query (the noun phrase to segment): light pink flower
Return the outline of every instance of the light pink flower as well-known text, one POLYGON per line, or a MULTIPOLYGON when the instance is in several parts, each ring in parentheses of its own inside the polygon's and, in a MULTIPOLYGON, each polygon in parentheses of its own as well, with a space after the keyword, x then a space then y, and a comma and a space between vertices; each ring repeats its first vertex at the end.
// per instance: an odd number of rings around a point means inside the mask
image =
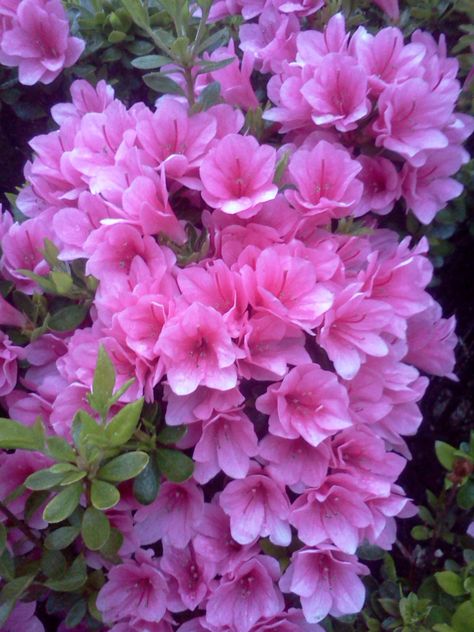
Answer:
POLYGON ((0 42, 0 62, 6 65, 19 67, 19 82, 25 85, 32 85, 38 82, 49 84, 59 75, 63 68, 72 66, 80 56, 85 46, 85 42, 78 38, 69 36, 69 26, 64 8, 59 0, 22 0, 19 4, 12 22, 12 28, 7 30, 3 35, 0 42))
POLYGON ((317 364, 305 364, 293 368, 285 377, 281 383, 271 385, 265 394, 259 397, 256 402, 256 409, 269 415, 269 433, 288 439, 294 439, 301 437, 313 446, 317 446, 329 436, 334 435, 338 431, 351 425, 348 409, 348 398, 345 389, 338 381, 334 373, 322 370, 317 364))
POLYGON ((168 425, 180 425, 184 423, 189 424, 210 419, 216 412, 227 412, 233 410, 242 404, 244 398, 237 387, 224 391, 208 388, 204 386, 200 386, 194 391, 188 395, 179 396, 174 393, 166 383, 164 386, 164 396, 167 406, 165 418, 168 425))
POLYGON ((207 603, 206 619, 210 624, 218 626, 222 629, 226 625, 232 626, 236 632, 248 632, 261 617, 274 615, 283 609, 284 602, 281 594, 274 583, 280 576, 279 563, 274 559, 267 556, 257 556, 241 565, 232 576, 223 578, 207 603))
POLYGON ((327 478, 323 485, 317 489, 311 488, 302 493, 291 506, 290 522, 298 531, 298 536, 305 544, 313 546, 329 540, 342 551, 353 554, 362 540, 361 529, 368 526, 372 520, 371 514, 365 503, 364 497, 359 487, 355 484, 359 479, 353 480, 353 475, 333 474, 327 478))
POLYGON ((200 172, 203 188, 202 194, 204 201, 212 207, 221 209, 223 212, 231 214, 244 213, 246 217, 254 214, 260 209, 261 204, 276 197, 278 190, 277 186, 273 184, 276 152, 273 148, 267 145, 259 145, 254 137, 229 134, 212 149, 201 165, 200 172))
POLYGON ((291 540, 291 534, 288 522, 289 502, 282 486, 271 478, 263 474, 252 474, 241 480, 236 480, 227 484, 219 498, 219 503, 230 519, 232 537, 241 544, 250 544, 258 537, 269 537, 274 544, 287 546, 291 540))
POLYGON ((164 576, 156 562, 148 552, 138 551, 135 556, 135 560, 128 560, 121 564, 112 567, 108 574, 108 580, 101 589, 97 598, 97 607, 101 612, 105 621, 112 623, 126 617, 136 617, 138 613, 140 618, 152 622, 156 622, 163 618, 166 612, 166 602, 168 591, 168 587, 164 576))
POLYGON ((185 548, 196 531, 202 514, 204 504, 203 491, 191 480, 181 484, 166 482, 161 485, 158 497, 153 503, 138 510, 135 515, 136 526, 135 531, 142 545, 146 545, 154 543, 161 538, 164 544, 170 545, 176 548, 185 548))
POLYGON ((199 303, 195 303, 168 320, 165 324, 158 339, 156 350, 160 353, 166 369, 168 383, 176 395, 185 395, 193 393, 199 385, 225 391, 234 388, 237 382, 237 374, 235 364, 237 350, 226 328, 224 318, 214 309, 199 303))
POLYGON ((250 419, 241 410, 227 413, 222 413, 203 423, 202 435, 194 449, 193 458, 196 462, 195 477, 201 484, 206 483, 221 470, 233 478, 244 479, 249 470, 250 458, 257 454, 257 437, 250 419))
POLYGON ((329 53, 320 61, 314 72, 314 77, 305 82, 301 89, 301 93, 312 108, 311 118, 317 126, 335 126, 338 131, 347 132, 357 127, 357 122, 370 112, 371 105, 367 95, 368 90, 366 73, 351 56, 339 53, 329 53))
POLYGON ((315 623, 325 618, 329 613, 336 617, 359 612, 363 607, 365 596, 365 588, 358 576, 370 573, 367 567, 359 563, 355 555, 349 555, 340 551, 334 546, 327 544, 322 544, 318 549, 305 548, 293 554, 290 565, 280 581, 280 587, 283 592, 293 592, 300 596, 304 615, 308 622, 315 623))

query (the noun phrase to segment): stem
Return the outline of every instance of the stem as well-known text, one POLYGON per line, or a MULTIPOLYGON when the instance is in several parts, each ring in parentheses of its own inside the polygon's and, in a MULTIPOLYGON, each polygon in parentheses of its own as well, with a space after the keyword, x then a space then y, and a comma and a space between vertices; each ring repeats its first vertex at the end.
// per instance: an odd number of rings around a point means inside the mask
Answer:
POLYGON ((20 530, 35 546, 42 547, 42 540, 34 534, 32 530, 23 522, 18 519, 1 501, 0 504, 0 510, 14 526, 20 530))
POLYGON ((186 67, 183 73, 185 79, 187 91, 187 98, 191 108, 195 103, 194 90, 194 79, 192 75, 192 68, 186 67))
POLYGON ((448 493, 441 509, 437 513, 434 527, 427 554, 427 563, 431 563, 434 556, 435 547, 443 528, 444 521, 455 499, 459 487, 459 483, 454 483, 448 493))

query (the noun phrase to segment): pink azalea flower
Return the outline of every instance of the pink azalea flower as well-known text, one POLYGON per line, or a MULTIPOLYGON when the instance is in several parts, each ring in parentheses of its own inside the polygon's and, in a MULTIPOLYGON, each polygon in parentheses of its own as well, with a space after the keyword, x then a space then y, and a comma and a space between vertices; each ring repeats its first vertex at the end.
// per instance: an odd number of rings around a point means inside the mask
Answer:
POLYGON ((100 80, 95 87, 85 80, 76 80, 71 85, 70 90, 72 103, 64 103, 53 105, 51 110, 51 114, 55 122, 60 125, 69 118, 80 118, 88 112, 103 112, 114 99, 114 91, 112 86, 108 85, 104 80, 100 80))
POLYGON ((444 376, 457 380, 454 374, 455 358, 454 351, 458 341, 455 331, 456 321, 454 315, 447 319, 441 318, 441 307, 434 302, 426 310, 414 316, 408 320, 407 336, 408 350, 404 360, 412 364, 421 370, 433 375, 444 376))
POLYGON ((359 612, 363 606, 365 598, 365 588, 358 576, 369 574, 369 569, 358 562, 356 556, 339 551, 337 547, 327 544, 323 544, 316 549, 305 548, 293 554, 290 565, 280 581, 280 587, 283 592, 293 592, 300 596, 304 615, 308 622, 315 623, 322 620, 329 614, 337 617, 359 612))
POLYGON ((25 315, 14 307, 8 302, 7 302, 0 293, 0 325, 2 326, 23 327, 26 323, 26 319, 25 315))
POLYGON ((196 531, 202 514, 204 504, 203 491, 191 480, 181 484, 166 482, 161 485, 158 497, 152 504, 140 508, 135 514, 135 532, 141 544, 146 545, 154 543, 160 539, 167 545, 182 549, 186 547, 196 531))
POLYGON ((203 187, 202 195, 205 202, 214 208, 218 208, 229 214, 245 213, 245 216, 253 215, 261 208, 261 204, 276 197, 278 189, 273 183, 276 151, 268 145, 259 145, 254 137, 230 134, 215 145, 203 162, 200 169, 200 175, 203 187))
POLYGON ((240 567, 242 563, 257 555, 260 550, 258 543, 248 544, 239 544, 231 535, 229 518, 218 504, 205 504, 202 518, 197 526, 196 534, 193 539, 193 545, 195 550, 202 558, 207 560, 216 569, 216 573, 220 575, 233 574, 235 570, 240 567))
POLYGON ((267 556, 257 556, 241 565, 232 576, 223 578, 219 585, 210 597, 207 604, 206 619, 212 625, 221 626, 230 625, 237 632, 249 632, 254 624, 263 616, 269 617, 276 614, 282 610, 284 605, 283 598, 274 583, 281 576, 277 560, 267 556))
POLYGON ((252 628, 251 632, 323 632, 323 628, 315 623, 308 623, 302 611, 295 608, 291 608, 286 612, 280 613, 272 617, 259 620, 256 625, 252 628))
POLYGON ((72 66, 78 59, 85 47, 85 42, 78 38, 69 36, 69 26, 64 8, 59 0, 22 0, 19 4, 12 22, 12 28, 3 33, 0 43, 0 62, 8 66, 19 66, 19 82, 25 85, 32 85, 38 82, 49 84, 59 75, 63 68, 72 66))
POLYGON ((237 382, 237 374, 235 364, 237 349, 231 339, 222 316, 214 309, 198 303, 197 302, 168 320, 163 327, 157 343, 156 349, 160 354, 166 368, 168 384, 177 395, 186 395, 192 393, 200 385, 225 391, 234 388, 237 382))
POLYGON ((291 181, 296 185, 297 190, 286 190, 286 196, 291 204, 308 218, 311 225, 318 225, 327 223, 330 219, 346 216, 359 201, 363 191, 363 185, 357 178, 362 166, 356 161, 352 159, 347 151, 337 148, 323 139, 311 150, 301 149, 296 151, 291 158, 288 166, 291 181))
POLYGON ((176 581, 179 596, 182 602, 183 609, 194 610, 203 602, 209 591, 211 581, 215 574, 215 568, 208 560, 197 553, 191 543, 185 549, 179 549, 169 546, 164 547, 163 557, 161 559, 160 567, 167 574, 176 581))
POLYGON ((305 330, 309 331, 320 323, 322 315, 329 309, 333 301, 333 295, 324 285, 317 283, 316 267, 309 261, 298 256, 286 246, 276 246, 267 248, 259 253, 252 267, 247 264, 243 265, 241 272, 249 297, 250 304, 258 311, 270 314, 286 322, 296 325, 305 330))
POLYGON ((399 20, 399 4, 398 0, 373 0, 382 10, 386 12, 389 17, 394 20, 399 20))
POLYGON ((301 93, 312 108, 312 121, 319 126, 335 126, 338 131, 347 132, 357 127, 357 122, 370 112, 370 102, 367 96, 368 89, 366 73, 351 56, 339 53, 329 53, 320 61, 314 72, 314 77, 305 82, 301 89, 301 93))
POLYGON ((24 632, 26 629, 29 632, 44 632, 45 628, 39 619, 35 616, 36 604, 35 600, 28 602, 17 602, 13 610, 2 627, 2 632, 24 632))
POLYGON ((326 314, 324 318, 324 323, 318 335, 318 342, 325 350, 332 361, 338 374, 345 379, 353 379, 367 355, 379 357, 387 355, 389 351, 388 346, 381 334, 393 321, 393 311, 386 303, 370 299, 361 291, 359 284, 352 284, 343 289, 336 297, 334 305, 326 314))
POLYGON ((20 350, 19 348, 14 346, 8 336, 4 332, 0 331, 0 396, 4 396, 12 392, 16 385, 17 379, 17 360, 20 350))
POLYGON ((423 166, 416 168, 407 163, 403 166, 402 175, 403 180, 402 187, 402 192, 407 204, 408 209, 412 210, 417 219, 424 224, 429 224, 434 218, 437 212, 443 209, 448 201, 461 195, 463 188, 462 184, 450 177, 460 169, 464 161, 464 151, 459 147, 451 146, 441 150, 426 152, 426 160, 423 166))
POLYGON ((291 540, 291 534, 288 522, 289 502, 283 487, 268 476, 261 474, 250 474, 245 479, 233 481, 227 484, 219 498, 219 503, 225 512, 230 518, 230 526, 233 539, 242 544, 249 544, 258 537, 269 537, 274 544, 287 546, 291 540))
POLYGON ((349 36, 345 29, 345 19, 343 13, 335 13, 329 20, 323 32, 311 29, 302 31, 297 38, 297 45, 298 49, 297 60, 299 64, 303 65, 317 66, 321 59, 331 53, 343 53, 347 52, 349 36))
POLYGON ((362 540, 361 529, 368 526, 372 520, 371 514, 365 503, 361 490, 353 481, 353 475, 334 474, 329 476, 321 487, 316 489, 311 488, 302 493, 294 502, 291 509, 290 522, 298 531, 298 536, 305 544, 313 546, 329 540, 342 551, 353 554, 362 540))
POLYGON ((164 397, 167 404, 165 418, 167 425, 180 425, 184 423, 189 424, 210 419, 214 413, 231 411, 241 405, 244 399, 238 388, 234 388, 224 391, 208 388, 204 386, 200 386, 194 391, 188 395, 181 396, 177 395, 165 383, 164 388, 164 397))
POLYGON ((220 414, 203 423, 202 435, 194 449, 193 458, 196 462, 195 477, 202 484, 207 482, 221 470, 233 478, 242 479, 247 475, 251 458, 257 454, 257 437, 252 423, 248 417, 239 410, 225 414, 220 414))
POLYGON ((269 387, 266 393, 257 399, 256 406, 259 411, 270 415, 269 422, 269 429, 272 434, 289 439, 295 439, 301 437, 313 446, 317 446, 329 436, 334 435, 338 431, 351 425, 348 409, 348 398, 345 389, 338 381, 334 373, 322 370, 317 364, 305 364, 293 368, 282 381, 269 387))
POLYGON ((359 203, 355 211, 354 215, 359 216, 371 211, 380 215, 385 215, 391 211, 395 202, 401 195, 401 179, 395 167, 392 162, 385 158, 381 157, 374 158, 362 155, 358 157, 358 161, 362 166, 362 170, 358 175, 358 180, 362 182, 364 186, 362 195, 359 203))
POLYGON ((168 588, 165 578, 158 565, 153 559, 150 552, 138 551, 134 560, 128 560, 121 564, 112 567, 108 574, 108 580, 101 589, 97 598, 97 607, 101 612, 105 621, 111 623, 126 617, 134 617, 139 613, 141 619, 152 622, 156 622, 163 618, 166 612, 166 603, 168 588))

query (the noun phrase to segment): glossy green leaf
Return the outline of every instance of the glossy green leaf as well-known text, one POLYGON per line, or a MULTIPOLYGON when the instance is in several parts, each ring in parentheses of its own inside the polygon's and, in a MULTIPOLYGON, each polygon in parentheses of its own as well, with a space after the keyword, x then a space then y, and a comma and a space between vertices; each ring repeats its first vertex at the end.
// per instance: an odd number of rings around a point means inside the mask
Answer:
POLYGON ((144 56, 135 58, 131 62, 132 66, 138 69, 145 70, 153 70, 167 64, 173 63, 171 59, 165 56, 161 55, 146 55, 144 56))
POLYGON ((77 482, 67 487, 53 498, 46 506, 43 513, 43 519, 49 523, 58 523, 70 516, 77 506, 78 506, 82 492, 82 483, 77 482))
POLYGON ((73 592, 81 588, 87 580, 87 569, 85 561, 82 555, 79 555, 75 560, 64 576, 64 577, 58 580, 49 580, 44 584, 50 589, 61 592, 73 592))
POLYGON ((105 436, 110 447, 117 447, 126 443, 132 436, 138 424, 143 406, 144 399, 142 398, 134 402, 128 404, 123 408, 110 420, 105 429, 105 436))
POLYGON ((441 441, 435 441, 435 450, 438 460, 445 469, 450 470, 452 469, 454 461, 454 454, 456 450, 453 446, 441 441))
POLYGON ((113 507, 120 501, 120 491, 113 485, 104 481, 96 480, 92 481, 91 490, 91 501, 94 507, 100 510, 105 510, 113 507))
POLYGON ((470 601, 464 601, 456 610, 453 616, 451 623, 452 626, 456 632, 474 632, 474 604, 470 601))
POLYGON ((123 543, 123 535, 116 529, 112 527, 108 540, 100 550, 101 555, 106 559, 115 563, 121 562, 119 556, 118 558, 118 553, 123 543))
POLYGON ((64 527, 61 527, 49 533, 45 539, 45 547, 50 550, 61 550, 67 548, 76 539, 80 532, 79 528, 71 526, 64 527))
POLYGON ((56 486, 61 482, 64 477, 64 473, 52 473, 48 467, 47 469, 39 470, 28 476, 24 482, 25 488, 32 490, 46 490, 56 486))
POLYGON ((93 507, 88 507, 84 513, 82 518, 81 535, 87 547, 91 550, 99 550, 108 540, 110 533, 110 524, 106 515, 101 511, 93 507))
POLYGON ((136 477, 146 466, 149 459, 148 455, 143 452, 137 451, 123 454, 116 457, 107 463, 98 471, 97 476, 100 479, 113 482, 121 482, 136 477))
POLYGON ((151 458, 146 466, 134 480, 133 485, 133 492, 135 497, 141 504, 146 505, 151 504, 156 498, 159 490, 160 482, 160 473, 154 458, 151 458))
POLYGON ((426 527, 421 525, 416 525, 418 526, 413 527, 411 531, 411 536, 416 540, 421 541, 426 540, 430 538, 432 533, 431 530, 426 527))
POLYGON ((465 594, 465 592, 462 579, 459 575, 451 571, 444 571, 435 573, 435 577, 438 584, 442 589, 443 591, 452 596, 456 597, 465 594))
POLYGON ((87 316, 89 311, 89 305, 85 304, 76 304, 72 305, 69 305, 52 314, 48 322, 48 325, 51 330, 60 332, 71 331, 75 329, 81 325, 87 316))
POLYGON ((182 96, 186 96, 181 86, 169 77, 158 72, 154 73, 148 73, 143 76, 143 80, 148 87, 157 92, 164 94, 174 94, 182 96))
POLYGON ((188 479, 192 476, 194 469, 194 462, 186 455, 178 450, 174 450, 165 448, 158 448, 156 455, 157 461, 160 471, 165 475, 168 480, 175 482, 182 482, 188 479))

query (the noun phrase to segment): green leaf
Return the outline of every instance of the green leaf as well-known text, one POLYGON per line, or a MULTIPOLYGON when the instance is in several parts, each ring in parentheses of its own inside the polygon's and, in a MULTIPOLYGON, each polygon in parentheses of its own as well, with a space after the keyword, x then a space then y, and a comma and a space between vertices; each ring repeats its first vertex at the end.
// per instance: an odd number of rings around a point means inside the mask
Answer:
POLYGON ((7 531, 5 525, 2 523, 0 523, 0 555, 2 554, 5 548, 7 539, 7 531))
POLYGON ((357 556, 362 559, 371 561, 380 560, 384 558, 386 552, 378 546, 369 544, 370 543, 365 543, 358 547, 357 552, 357 556))
POLYGON ((0 604, 0 626, 4 626, 3 625, 8 619, 16 604, 16 600, 11 600, 7 601, 3 602, 5 603, 0 604))
POLYGON ((48 322, 48 325, 51 330, 61 332, 74 330, 80 326, 87 316, 89 312, 89 305, 85 304, 79 305, 73 304, 60 309, 51 316, 48 322))
POLYGON ((107 463, 97 472, 97 478, 113 482, 121 482, 135 477, 145 468, 149 460, 148 454, 139 451, 122 454, 116 457, 107 463))
POLYGON ((172 63, 171 59, 165 56, 161 55, 146 55, 144 56, 135 58, 131 61, 131 65, 137 69, 148 70, 152 70, 160 67, 164 65, 172 63))
POLYGON ((70 485, 79 481, 83 479, 87 476, 87 472, 80 470, 75 470, 65 474, 63 479, 60 483, 61 487, 70 485))
POLYGON ((164 94, 174 94, 184 96, 186 95, 180 85, 169 77, 158 72, 154 73, 148 73, 143 76, 143 80, 148 87, 157 92, 164 94))
POLYGON ((73 607, 69 609, 67 616, 64 622, 67 628, 74 628, 79 625, 87 613, 87 602, 83 599, 81 599, 75 603, 73 607))
POLYGON ((232 57, 222 60, 218 61, 214 61, 200 60, 199 63, 199 70, 197 74, 212 72, 220 70, 228 66, 236 60, 236 57, 232 57))
POLYGON ((112 396, 116 378, 115 368, 108 354, 103 345, 100 345, 98 353, 96 367, 94 373, 92 393, 89 398, 90 405, 103 417, 107 414, 109 407, 109 401, 112 396))
POLYGON ((16 271, 23 276, 30 279, 34 281, 47 293, 55 295, 56 293, 56 287, 54 283, 51 279, 39 275, 27 269, 20 269, 16 271))
POLYGON ((24 592, 32 582, 34 579, 35 575, 27 575, 15 578, 5 584, 0 593, 0 603, 11 600, 15 600, 19 599, 24 592))
POLYGON ((111 528, 110 535, 107 541, 101 549, 100 552, 102 556, 106 559, 115 563, 118 563, 120 560, 118 553, 123 543, 123 536, 120 531, 114 528, 111 528))
POLYGON ((37 451, 41 451, 44 445, 44 434, 42 429, 39 425, 31 426, 26 426, 10 419, 0 418, 0 449, 20 449, 37 451))
POLYGON ((91 502, 94 507, 100 510, 106 510, 115 506, 120 501, 120 493, 118 489, 109 483, 98 480, 93 480, 91 487, 91 502))
POLYGON ((67 487, 52 499, 46 506, 43 513, 43 519, 49 523, 58 523, 70 516, 79 503, 83 488, 81 482, 77 482, 67 487))
POLYGON ((474 632, 474 605, 470 601, 466 601, 459 606, 456 610, 454 614, 451 622, 452 626, 456 632, 474 632))
POLYGON ((71 463, 59 462, 61 463, 57 463, 49 468, 47 469, 52 473, 59 473, 63 474, 68 473, 72 471, 78 471, 78 467, 71 463))
POLYGON ((421 525, 416 525, 418 526, 413 527, 411 531, 411 536, 416 540, 421 541, 426 540, 430 538, 432 534, 432 531, 426 527, 421 525))
POLYGON ((452 596, 457 597, 465 594, 465 592, 462 579, 459 575, 451 571, 444 571, 435 573, 435 577, 438 584, 442 589, 443 591, 452 596))
POLYGON ((116 44, 121 42, 127 38, 127 34, 121 31, 113 30, 108 36, 108 42, 112 44, 116 44))
POLYGON ((67 548, 76 539, 80 532, 80 528, 69 526, 61 527, 49 533, 46 538, 44 543, 46 548, 50 550, 61 550, 67 548))
POLYGON ((48 500, 50 496, 50 492, 46 490, 31 493, 27 499, 25 505, 24 515, 24 519, 27 523, 43 504, 48 500))
POLYGON ((76 559, 71 566, 62 579, 56 580, 51 580, 45 583, 45 586, 53 590, 60 592, 73 592, 81 588, 87 580, 87 566, 81 553, 76 559))
POLYGON ((110 533, 110 524, 106 515, 101 511, 93 507, 88 507, 84 513, 82 519, 81 534, 85 544, 91 551, 99 550, 108 540, 110 533))
POLYGON ((67 568, 66 557, 58 550, 44 550, 41 560, 41 571, 50 579, 58 579, 63 578, 67 568))
POLYGON ((148 12, 146 8, 141 0, 122 0, 122 4, 126 9, 133 20, 139 27, 145 30, 149 27, 149 17, 148 12))
POLYGON ((39 470, 28 476, 24 482, 25 488, 36 491, 49 489, 59 484, 64 477, 64 473, 54 473, 48 469, 39 470))
POLYGON ((459 490, 457 494, 457 503, 461 508, 470 511, 474 506, 474 481, 468 480, 459 490))
POLYGON ((179 426, 165 426, 158 434, 156 438, 159 443, 166 445, 174 444, 181 440, 186 434, 188 429, 186 425, 181 425, 179 426))
POLYGON ((6 548, 0 556, 0 576, 5 580, 10 580, 14 578, 15 574, 15 562, 12 556, 6 548))
POLYGON ((136 380, 136 378, 131 378, 124 383, 113 395, 109 401, 109 405, 111 406, 117 402, 121 397, 136 380))
POLYGON ((46 438, 46 442, 48 453, 50 456, 59 461, 65 461, 74 462, 76 458, 75 452, 66 440, 61 437, 55 436, 46 438))
POLYGON ((71 276, 67 273, 62 271, 53 271, 51 274, 51 278, 56 288, 57 293, 61 295, 67 295, 71 290, 73 286, 73 280, 71 276))
POLYGON ((159 490, 160 482, 160 474, 154 458, 151 458, 146 466, 134 480, 133 487, 133 492, 135 497, 141 504, 146 505, 151 504, 156 498, 159 490))
POLYGON ((454 461, 454 457, 456 450, 453 446, 441 441, 435 441, 435 450, 438 460, 444 468, 450 471, 452 469, 454 461))
POLYGON ((110 420, 105 429, 105 434, 109 447, 117 447, 123 445, 132 437, 140 418, 141 412, 143 407, 144 399, 140 398, 139 400, 128 404, 123 408, 110 420))
POLYGON ((418 509, 418 514, 423 521, 428 525, 430 526, 434 526, 435 522, 434 518, 432 514, 427 507, 423 506, 419 506, 418 509))
POLYGON ((194 463, 191 458, 179 451, 165 448, 159 448, 156 453, 157 463, 161 472, 165 475, 167 479, 173 482, 182 482, 188 479, 192 476, 194 469, 194 463))
POLYGON ((198 100, 199 105, 201 110, 206 110, 215 105, 221 101, 221 85, 218 81, 213 81, 207 85, 205 89, 200 93, 198 100))

